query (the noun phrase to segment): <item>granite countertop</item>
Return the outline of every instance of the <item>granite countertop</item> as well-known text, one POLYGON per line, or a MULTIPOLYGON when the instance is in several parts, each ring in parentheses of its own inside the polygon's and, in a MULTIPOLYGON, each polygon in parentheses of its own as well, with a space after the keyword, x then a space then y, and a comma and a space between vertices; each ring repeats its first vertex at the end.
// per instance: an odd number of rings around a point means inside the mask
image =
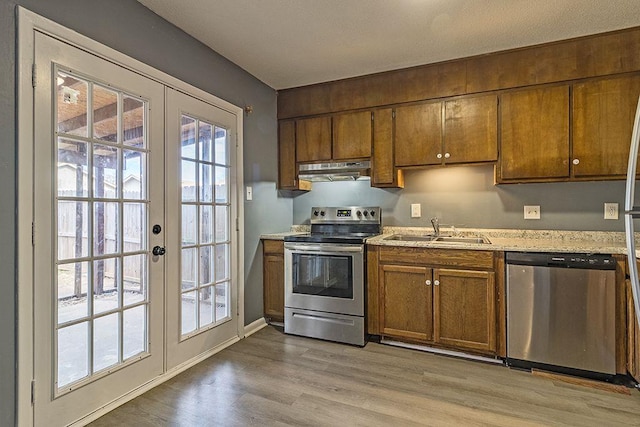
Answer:
MULTIPOLYGON (((453 228, 441 228, 441 235, 470 236, 486 236, 492 244, 454 243, 427 241, 412 241, 386 240, 393 234, 413 235, 422 236, 432 234, 433 229, 425 227, 394 227, 388 226, 383 228, 383 234, 367 239, 367 244, 379 246, 413 247, 504 251, 529 252, 562 252, 616 254, 627 254, 624 233, 620 232, 579 231, 534 230, 453 228)), ((296 225, 286 232, 262 234, 260 239, 283 240, 285 236, 301 234, 309 231, 309 225, 296 225)), ((640 236, 636 235, 636 242, 640 244, 640 236)), ((640 248, 635 255, 640 259, 640 248)))

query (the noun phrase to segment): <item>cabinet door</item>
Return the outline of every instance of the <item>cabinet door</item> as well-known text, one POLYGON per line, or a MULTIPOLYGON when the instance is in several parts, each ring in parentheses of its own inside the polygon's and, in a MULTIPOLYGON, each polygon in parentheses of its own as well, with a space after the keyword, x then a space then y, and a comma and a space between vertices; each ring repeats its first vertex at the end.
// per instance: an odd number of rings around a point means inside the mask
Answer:
POLYGON ((635 311, 630 279, 625 281, 627 308, 627 369, 629 373, 636 381, 640 380, 640 328, 637 321, 635 311))
POLYGON ((295 131, 295 121, 281 121, 279 124, 278 135, 279 139, 278 152, 279 159, 278 166, 278 184, 280 189, 296 189, 297 185, 296 172, 295 131))
POLYGON ((559 178, 569 177, 569 86, 559 86, 533 89, 501 94, 501 141, 500 180, 536 179, 559 178))
POLYGON ((304 119, 296 121, 296 158, 298 162, 326 161, 331 159, 331 117, 320 117, 316 118, 304 119))
POLYGON ((369 111, 345 114, 341 114, 333 116, 333 159, 338 160, 361 159, 369 159, 371 156, 372 132, 372 113, 369 111))
POLYGON ((440 164, 442 160, 442 102, 437 102, 426 103, 400 107, 396 107, 395 140, 395 166, 416 166, 440 164))
POLYGON ((391 187, 402 188, 404 185, 403 174, 401 170, 397 170, 394 166, 393 124, 393 110, 390 108, 375 111, 373 125, 373 148, 371 185, 375 187, 391 187))
POLYGON ((498 126, 497 107, 497 95, 488 95, 479 97, 463 98, 445 102, 444 163, 468 163, 497 161, 497 130, 498 126))
POLYGON ((446 269, 434 269, 434 341, 441 344, 459 348, 494 353, 496 348, 495 281, 493 272, 446 269))
POLYGON ((616 176, 620 177, 626 174, 628 156, 634 119, 640 90, 640 75, 586 82, 574 85, 573 94, 573 132, 572 169, 574 177, 605 176, 616 176))
POLYGON ((263 265, 263 290, 264 316, 273 321, 284 322, 284 255, 283 242, 265 240, 263 243, 264 250, 263 265))
POLYGON ((382 264, 379 273, 380 297, 380 326, 381 334, 421 341, 431 341, 433 334, 432 307, 432 289, 431 280, 432 270, 424 267, 389 265, 382 264))

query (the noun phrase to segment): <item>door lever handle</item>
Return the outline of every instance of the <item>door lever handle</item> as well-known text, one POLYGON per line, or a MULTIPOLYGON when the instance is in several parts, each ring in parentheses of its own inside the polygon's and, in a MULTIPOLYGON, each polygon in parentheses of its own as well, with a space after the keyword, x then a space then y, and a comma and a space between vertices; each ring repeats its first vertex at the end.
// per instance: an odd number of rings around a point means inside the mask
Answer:
POLYGON ((166 249, 163 247, 159 246, 155 246, 152 250, 152 254, 155 256, 162 256, 166 253, 166 249))

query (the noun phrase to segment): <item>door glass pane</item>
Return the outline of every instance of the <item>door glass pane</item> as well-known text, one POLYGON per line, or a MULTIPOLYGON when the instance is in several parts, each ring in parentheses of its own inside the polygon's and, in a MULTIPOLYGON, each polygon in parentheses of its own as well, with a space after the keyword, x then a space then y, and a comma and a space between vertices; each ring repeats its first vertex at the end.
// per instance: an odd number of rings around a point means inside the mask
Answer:
POLYGON ((196 162, 183 160, 181 163, 181 185, 182 201, 196 201, 196 162))
POLYGON ((223 128, 215 127, 215 163, 222 165, 229 165, 228 153, 227 146, 227 130, 223 128))
POLYGON ((147 317, 148 305, 147 243, 147 165, 148 155, 145 126, 148 102, 123 93, 64 73, 59 73, 56 146, 57 154, 54 163, 57 200, 55 217, 57 221, 56 244, 58 257, 56 280, 56 343, 58 386, 67 386, 94 373, 122 362, 122 358, 145 352, 148 341, 147 317), (79 141, 60 135, 81 135, 87 140, 79 141), (87 114, 87 93, 91 94, 91 115, 87 114), (87 127, 87 117, 93 121, 87 127))
POLYGON ((97 144, 93 144, 93 163, 94 185, 94 197, 99 198, 114 198, 119 196, 117 176, 119 149, 113 147, 97 144))
POLYGON ((57 372, 58 382, 58 387, 62 387, 89 375, 89 362, 88 354, 89 349, 88 340, 88 322, 81 323, 59 329, 57 333, 58 350, 57 355, 57 360, 58 368, 57 372))
POLYGON ((197 248, 190 248, 188 249, 183 249, 182 251, 181 268, 182 272, 181 274, 182 278, 181 289, 184 290, 191 289, 196 287, 197 261, 198 260, 197 253, 197 248))
POLYGON ((127 256, 123 257, 123 298, 125 306, 141 302, 147 300, 147 289, 146 266, 147 255, 143 254, 127 256))
POLYGON ((196 329, 196 303, 195 305, 196 291, 191 291, 193 292, 182 293, 181 320, 181 331, 183 335, 193 331, 196 329))
POLYGON ((144 127, 145 119, 145 108, 144 101, 127 96, 123 96, 123 141, 125 145, 127 145, 142 148, 145 146, 145 131, 144 127))
POLYGON ((88 83, 82 79, 63 72, 58 72, 56 81, 57 87, 57 129, 58 133, 87 137, 87 103, 88 83))
POLYGON ((123 203, 123 248, 123 252, 126 253, 141 251, 145 249, 145 244, 144 231, 146 228, 146 204, 142 203, 123 203))
POLYGON ((146 327, 146 305, 142 305, 123 311, 123 359, 127 359, 141 353, 146 351, 145 345, 146 327))
POLYGON ((58 259, 63 260, 86 257, 89 253, 89 247, 88 243, 89 233, 89 220, 88 215, 89 203, 80 201, 70 201, 60 200, 57 205, 58 213, 57 233, 58 237, 58 259))
POLYGON ((216 282, 223 280, 228 279, 229 269, 228 270, 229 263, 229 259, 228 252, 229 244, 216 245, 215 262, 215 278, 216 282))
POLYGON ((213 206, 209 205, 202 205, 200 208, 200 244, 207 244, 213 242, 213 206))
POLYGON ((146 165, 145 161, 146 157, 145 153, 131 150, 123 150, 123 168, 121 176, 123 180, 122 185, 124 199, 133 199, 135 200, 144 199, 146 195, 145 190, 146 184, 143 180, 144 169, 146 165))
POLYGON ((119 221, 119 210, 120 204, 116 202, 96 202, 94 205, 94 255, 100 255, 113 254, 120 250, 119 238, 120 234, 118 225, 119 221))
POLYGON ((88 196, 88 151, 87 143, 58 138, 58 162, 57 166, 58 176, 58 196, 73 196, 84 197, 88 196))
POLYGON ((117 364, 119 360, 119 347, 120 339, 119 334, 120 328, 119 321, 120 317, 118 312, 94 319, 93 340, 93 373, 117 364))
POLYGON ((229 169, 225 167, 215 167, 215 199, 216 203, 228 203, 229 199, 229 194, 228 173, 229 169))
POLYGON ((78 262, 58 265, 57 283, 58 305, 58 324, 83 318, 88 315, 88 304, 87 300, 88 282, 88 262, 78 262))
POLYGON ((117 142, 118 116, 118 93, 97 85, 93 85, 93 137, 104 141, 117 142))
POLYGON ((224 205, 217 205, 215 208, 215 242, 224 242, 229 240, 229 214, 228 216, 229 207, 224 205))
POLYGON ((230 316, 229 309, 229 300, 230 296, 229 289, 229 282, 223 282, 225 283, 220 283, 215 286, 215 320, 219 321, 230 316))
POLYGON ((214 298, 214 290, 215 290, 213 286, 207 286, 209 287, 202 288, 199 292, 199 299, 200 303, 199 314, 199 327, 203 327, 213 323, 214 319, 213 308, 212 302, 214 298))
POLYGON ((214 266, 213 259, 213 246, 204 246, 200 248, 200 257, 199 284, 202 286, 211 283, 213 280, 213 270, 214 266))
POLYGON ((100 313, 118 308, 119 304, 119 258, 108 258, 94 261, 93 274, 94 278, 93 283, 93 299, 94 313, 100 313))
POLYGON ((181 120, 181 157, 189 159, 196 159, 196 152, 195 148, 196 144, 196 120, 187 116, 182 115, 181 120))
POLYGON ((196 237, 197 233, 197 205, 192 205, 182 204, 182 216, 181 220, 182 226, 181 232, 182 240, 182 246, 193 245, 197 243, 196 237))
POLYGON ((213 162, 213 148, 212 137, 213 129, 212 125, 204 122, 200 122, 199 127, 199 161, 213 162))
POLYGON ((199 186, 200 190, 200 202, 207 203, 211 203, 213 200, 213 185, 212 166, 205 164, 200 164, 199 186))

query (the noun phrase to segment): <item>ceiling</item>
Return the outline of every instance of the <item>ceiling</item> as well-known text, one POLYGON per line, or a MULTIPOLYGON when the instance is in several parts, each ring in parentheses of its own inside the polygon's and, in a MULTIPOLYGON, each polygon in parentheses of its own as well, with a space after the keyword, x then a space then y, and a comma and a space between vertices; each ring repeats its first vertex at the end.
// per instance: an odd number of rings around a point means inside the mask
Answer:
POLYGON ((339 0, 138 0, 144 5, 275 89, 282 89, 419 65, 625 28, 640 25, 640 0, 339 0))

